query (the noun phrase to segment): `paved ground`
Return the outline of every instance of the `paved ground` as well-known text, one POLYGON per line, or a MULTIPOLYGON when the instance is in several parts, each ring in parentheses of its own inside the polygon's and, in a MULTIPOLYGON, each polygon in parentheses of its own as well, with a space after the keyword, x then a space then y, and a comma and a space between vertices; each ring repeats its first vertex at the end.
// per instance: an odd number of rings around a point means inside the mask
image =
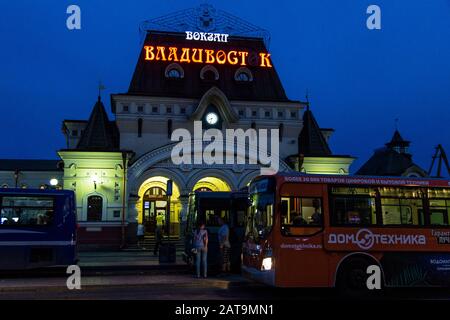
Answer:
MULTIPOLYGON (((334 289, 282 289, 268 287, 245 279, 238 275, 226 277, 211 277, 207 279, 197 279, 192 276, 179 255, 175 264, 160 264, 157 257, 148 252, 93 252, 80 254, 80 265, 82 272, 81 290, 68 290, 66 284, 67 276, 64 269, 41 270, 28 272, 0 273, 0 299, 123 299, 180 300, 250 300, 254 299, 265 300, 334 300, 343 298, 334 289)), ((372 299, 409 299, 426 300, 431 299, 450 300, 450 289, 415 289, 411 290, 390 290, 372 299)))
MULTIPOLYGON (((155 275, 130 275, 100 276, 82 277, 82 290, 68 290, 66 286, 66 278, 59 277, 41 278, 5 278, 0 280, 0 299, 105 299, 109 300, 122 299, 180 300, 283 300, 298 300, 302 301, 315 300, 337 300, 343 298, 334 289, 286 289, 272 288, 249 281, 237 275, 223 278, 213 277, 206 279, 198 279, 188 275, 155 275)), ((395 300, 399 299, 426 300, 450 300, 450 291, 446 289, 414 289, 412 290, 391 290, 384 294, 370 299, 384 299, 395 300)))
MULTIPOLYGON (((81 268, 86 267, 125 266, 129 267, 133 266, 137 267, 148 266, 160 266, 159 257, 154 255, 149 251, 113 251, 109 252, 79 252, 79 264, 81 268)), ((185 265, 184 260, 183 262, 181 252, 177 252, 176 259, 175 265, 185 265)))

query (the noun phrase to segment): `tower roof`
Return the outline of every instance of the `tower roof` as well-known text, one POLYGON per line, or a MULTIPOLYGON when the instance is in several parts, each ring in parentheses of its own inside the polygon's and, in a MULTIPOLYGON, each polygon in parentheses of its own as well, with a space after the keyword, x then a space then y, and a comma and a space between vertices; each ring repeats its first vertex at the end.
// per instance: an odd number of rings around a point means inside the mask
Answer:
MULTIPOLYGON (((258 53, 268 52, 262 38, 247 38, 230 36, 226 42, 191 41, 186 39, 186 33, 148 31, 132 77, 127 94, 134 95, 199 99, 210 89, 215 86, 225 93, 229 100, 252 101, 271 101, 290 102, 286 94, 273 62, 273 67, 261 67, 258 62, 258 53), (252 81, 244 82, 236 81, 235 77, 240 67, 233 65, 215 63, 211 65, 217 72, 219 76, 215 79, 202 79, 201 74, 205 67, 210 64, 204 63, 178 63, 183 70, 183 77, 176 79, 169 78, 165 75, 172 61, 155 60, 147 61, 145 47, 165 47, 169 45, 178 49, 181 55, 182 48, 199 50, 226 51, 242 51, 249 52, 248 63, 246 67, 252 75, 252 81)), ((168 52, 166 51, 166 57, 168 60, 168 52)))
POLYGON ((119 149, 118 136, 118 131, 114 122, 110 122, 100 97, 100 95, 93 109, 85 129, 76 148, 93 151, 110 151, 119 149))
POLYGON ((327 142, 324 137, 320 128, 314 116, 308 107, 303 116, 303 128, 299 136, 299 154, 303 154, 305 156, 330 156, 332 153, 327 142))
POLYGON ((397 129, 396 129, 390 142, 385 144, 388 148, 401 147, 407 147, 410 145, 410 141, 404 140, 403 138, 397 129))

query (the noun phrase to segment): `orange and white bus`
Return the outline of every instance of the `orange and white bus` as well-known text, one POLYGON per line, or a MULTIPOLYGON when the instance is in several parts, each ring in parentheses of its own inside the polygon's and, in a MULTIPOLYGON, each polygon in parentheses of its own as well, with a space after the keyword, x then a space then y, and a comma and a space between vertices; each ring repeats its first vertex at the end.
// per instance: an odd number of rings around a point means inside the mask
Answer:
POLYGON ((308 175, 296 173, 257 177, 250 183, 249 190, 251 204, 243 249, 243 273, 250 278, 277 287, 339 287, 358 290, 367 289, 368 267, 377 264, 383 286, 448 286, 450 282, 450 182, 445 180, 413 178, 308 175))

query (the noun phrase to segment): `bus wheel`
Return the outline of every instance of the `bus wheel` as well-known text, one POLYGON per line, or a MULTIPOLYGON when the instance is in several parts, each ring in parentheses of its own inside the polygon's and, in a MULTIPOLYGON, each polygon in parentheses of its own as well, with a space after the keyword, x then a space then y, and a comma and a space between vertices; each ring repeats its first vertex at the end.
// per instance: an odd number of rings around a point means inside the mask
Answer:
POLYGON ((356 257, 345 261, 343 265, 339 268, 337 282, 336 284, 339 290, 346 295, 364 297, 374 292, 368 289, 367 284, 367 280, 369 275, 367 273, 367 268, 375 263, 373 262, 361 257, 356 257))

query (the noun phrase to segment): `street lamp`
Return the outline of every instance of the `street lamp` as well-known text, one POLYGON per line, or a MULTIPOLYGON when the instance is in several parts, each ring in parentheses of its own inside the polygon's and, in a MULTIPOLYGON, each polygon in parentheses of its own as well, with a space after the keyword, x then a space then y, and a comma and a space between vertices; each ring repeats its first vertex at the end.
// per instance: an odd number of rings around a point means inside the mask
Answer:
POLYGON ((56 178, 52 178, 50 181, 50 185, 53 187, 56 187, 58 184, 58 180, 56 178))

